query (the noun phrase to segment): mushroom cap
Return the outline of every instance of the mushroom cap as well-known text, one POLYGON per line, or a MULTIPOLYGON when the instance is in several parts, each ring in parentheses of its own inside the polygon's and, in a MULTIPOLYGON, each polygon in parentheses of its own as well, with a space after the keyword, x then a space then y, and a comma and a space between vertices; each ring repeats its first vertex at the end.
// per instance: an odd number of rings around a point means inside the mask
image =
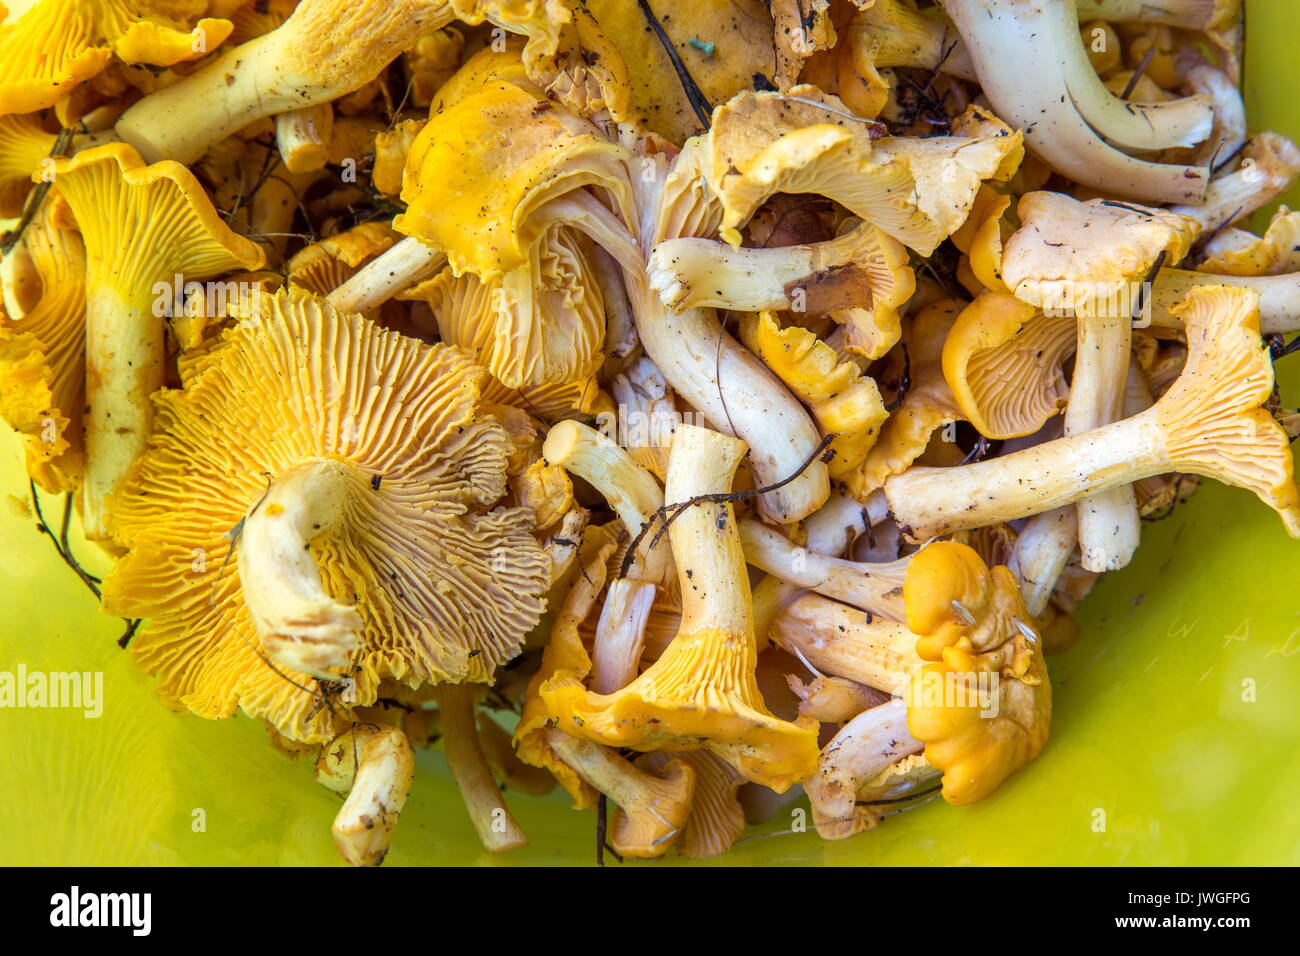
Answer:
MULTIPOLYGON (((655 0, 649 5, 708 103, 717 104, 752 86, 755 74, 772 71, 772 20, 763 0, 696 0, 688 4, 655 0), (712 48, 710 53, 690 43, 693 38, 712 48)), ((628 70, 630 82, 629 110, 641 117, 645 127, 679 146, 703 127, 687 99, 668 56, 637 3, 626 0, 588 0, 587 7, 620 52, 628 70)))
POLYGON ((114 54, 125 63, 163 67, 200 57, 222 45, 233 29, 229 20, 201 17, 208 7, 206 0, 35 0, 17 18, 0 24, 0 114, 27 113, 53 106, 82 83, 106 69, 114 54))
POLYGON ((917 654, 928 663, 913 674, 905 695, 909 732, 925 744, 925 758, 943 773, 943 797, 952 804, 977 802, 1039 753, 1047 741, 1051 712, 1051 693, 1039 637, 1029 622, 1014 574, 1002 565, 991 570, 969 546, 945 540, 928 545, 912 558, 904 588, 909 628, 918 635, 917 654))
POLYGON ((1022 227, 1005 243, 1001 272, 1008 287, 1018 298, 1045 311, 1074 311, 1084 315, 1101 313, 1109 302, 1133 300, 1135 284, 1146 279, 1162 252, 1170 266, 1184 258, 1201 227, 1192 219, 1168 211, 1101 199, 1081 201, 1060 193, 1038 191, 1021 196, 1017 210, 1022 227))
POLYGON ((925 451, 935 431, 950 423, 962 420, 963 414, 944 377, 942 362, 943 344, 958 314, 966 305, 959 300, 941 299, 930 304, 912 319, 905 338, 911 385, 899 406, 891 412, 861 467, 845 479, 854 498, 864 501, 871 492, 883 485, 886 479, 907 469, 925 451))
POLYGON ((852 362, 841 362, 833 349, 808 330, 796 325, 780 329, 772 312, 744 316, 741 326, 742 339, 792 391, 795 395, 810 406, 822 431, 834 436, 830 446, 836 453, 828 465, 831 478, 840 480, 862 465, 888 415, 875 382, 852 362))
POLYGON ((1003 217, 1011 205, 1011 197, 1000 193, 987 186, 982 186, 967 220, 952 236, 953 243, 966 257, 973 275, 985 289, 995 292, 1009 292, 1001 274, 1001 264, 1004 242, 1013 233, 1003 217))
POLYGON ((54 189, 71 208, 86 247, 90 280, 151 297, 153 282, 180 274, 187 279, 204 279, 237 269, 259 270, 266 261, 261 247, 227 228, 199 181, 184 165, 168 160, 147 166, 134 148, 122 142, 95 147, 56 161, 54 189))
POLYGON ((57 134, 46 132, 37 115, 2 115, 0 119, 0 218, 18 217, 22 214, 24 201, 32 186, 33 177, 39 170, 42 160, 48 157, 58 138, 57 134))
POLYGON ((1300 271, 1300 212, 1294 212, 1283 204, 1275 213, 1263 237, 1252 237, 1244 246, 1208 256, 1198 267, 1199 272, 1244 276, 1283 275, 1300 271))
POLYGON ((541 614, 549 576, 548 561, 532 535, 528 510, 492 508, 504 493, 510 440, 499 422, 480 413, 479 387, 485 375, 455 348, 425 344, 382 329, 298 290, 260 296, 260 311, 225 333, 222 345, 198 360, 184 392, 160 391, 151 446, 112 499, 112 533, 128 552, 104 584, 105 609, 150 622, 132 644, 133 654, 160 679, 159 692, 170 702, 209 717, 226 716, 239 707, 299 740, 327 740, 339 727, 331 710, 314 706, 313 697, 266 666, 231 555, 232 533, 265 493, 268 477, 310 459, 336 461, 347 468, 353 484, 340 525, 309 542, 327 593, 354 600, 365 625, 355 660, 356 703, 371 704, 379 680, 390 677, 408 684, 488 680, 496 666, 515 655, 541 614))
POLYGON ((1022 135, 1001 124, 973 122, 977 135, 923 138, 879 137, 880 125, 865 120, 853 121, 840 100, 806 84, 791 88, 788 94, 743 92, 715 110, 709 142, 708 183, 724 204, 721 238, 739 246, 739 229, 766 200, 778 192, 820 194, 835 201, 926 257, 967 218, 982 181, 1012 175, 1023 151, 1022 135))
POLYGON ((0 416, 25 438, 28 474, 42 489, 55 494, 76 489, 86 465, 82 420, 85 403, 85 253, 79 234, 56 225, 53 204, 43 204, 24 232, 23 245, 40 280, 40 298, 19 320, 6 321, 0 313, 0 416))
POLYGON ((533 265, 533 249, 549 222, 538 214, 548 201, 585 186, 608 189, 631 221, 630 193, 622 148, 604 137, 595 125, 551 104, 544 96, 508 82, 492 81, 433 116, 411 147, 401 198, 409 207, 393 221, 394 229, 444 250, 454 274, 469 271, 486 280, 533 265))
POLYGON ((591 264, 592 244, 584 234, 558 221, 547 226, 528 249, 528 266, 484 280, 469 271, 459 275, 451 268, 401 294, 399 298, 424 300, 434 310, 442 340, 468 351, 506 386, 520 388, 587 382, 602 363, 605 328, 605 304, 591 264))
POLYGON ((963 415, 981 434, 993 439, 1006 439, 1035 433, 1068 402, 1069 389, 1062 370, 1062 363, 1074 350, 1077 339, 1075 318, 1067 316, 1048 317, 1011 294, 985 292, 961 312, 944 342, 942 364, 944 376, 963 415))

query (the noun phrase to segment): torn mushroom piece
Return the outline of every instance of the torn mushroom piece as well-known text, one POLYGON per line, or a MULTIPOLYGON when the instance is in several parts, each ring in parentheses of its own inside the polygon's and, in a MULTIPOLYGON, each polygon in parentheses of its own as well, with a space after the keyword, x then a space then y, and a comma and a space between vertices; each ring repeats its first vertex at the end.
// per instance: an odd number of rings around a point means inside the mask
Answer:
POLYGON ((510 440, 503 426, 480 408, 479 388, 485 373, 452 347, 424 345, 330 308, 323 300, 294 290, 261 297, 213 350, 196 361, 183 392, 160 392, 155 400, 160 421, 147 453, 112 501, 114 540, 128 552, 104 583, 105 610, 150 621, 131 644, 134 655, 159 678, 164 698, 208 717, 229 716, 238 706, 301 741, 328 739, 339 731, 331 700, 347 677, 350 696, 361 707, 373 702, 381 678, 407 683, 487 681, 499 665, 514 656, 541 615, 549 580, 548 560, 531 533, 531 511, 497 506, 505 491, 510 440), (333 685, 315 694, 303 688, 308 674, 333 685))
POLYGON ((781 720, 766 710, 755 678, 756 654, 749 589, 733 505, 726 501, 690 503, 699 495, 719 497, 730 491, 734 472, 746 448, 742 442, 696 426, 682 425, 673 441, 665 499, 674 518, 668 529, 683 603, 679 633, 661 656, 626 687, 611 695, 594 694, 584 687, 580 675, 558 671, 541 685, 539 693, 560 730, 597 743, 643 750, 708 748, 751 780, 782 791, 811 774, 817 754, 814 728, 781 720))
POLYGON ((784 93, 743 93, 717 109, 707 141, 709 161, 705 170, 709 186, 722 202, 724 212, 719 235, 735 247, 740 246, 739 228, 775 193, 814 193, 828 197, 925 257, 965 221, 983 181, 1010 179, 1024 154, 1021 134, 987 116, 967 118, 974 135, 929 138, 883 137, 882 126, 853 116, 838 99, 806 84, 784 93))
POLYGON ((470 3, 445 3, 432 0, 395 0, 391 2, 336 0, 303 0, 281 25, 222 54, 183 79, 140 100, 119 119, 116 132, 152 161, 171 158, 187 164, 199 158, 209 147, 260 119, 329 102, 365 86, 399 55, 415 35, 447 25, 455 18, 471 24, 488 20, 503 29, 528 35, 533 42, 529 59, 554 53, 559 28, 571 15, 559 2, 515 4, 492 0, 470 3), (331 50, 330 56, 320 57, 319 50, 331 50))
POLYGON ((1005 567, 989 568, 971 548, 954 542, 936 542, 919 553, 910 565, 905 591, 909 627, 918 635, 917 652, 927 663, 913 675, 905 694, 908 732, 925 745, 925 759, 943 773, 943 797, 951 804, 968 804, 984 798, 1016 770, 1036 757, 1046 743, 1051 719, 1051 691, 1038 632, 1030 625, 1014 575, 1005 567))
POLYGON ((963 413, 945 379, 942 361, 944 346, 956 319, 966 306, 964 301, 944 298, 927 306, 911 319, 902 350, 903 369, 900 378, 901 401, 890 413, 860 468, 846 478, 847 489, 856 500, 865 501, 891 476, 905 471, 924 453, 934 437, 955 444, 956 433, 948 427, 963 419, 963 413))
MULTIPOLYGON (((1145 303, 1147 277, 1164 262, 1178 262, 1185 256, 1200 229, 1195 222, 1177 214, 1105 200, 1081 202, 1059 193, 1035 192, 1022 196, 1017 209, 1022 226, 1006 243, 1002 264, 1003 278, 1015 296, 1051 316, 1073 314, 1078 322, 1075 361, 1065 419, 1066 436, 1103 426, 1121 418, 1130 352, 1132 322, 1145 303)), ((1096 571, 1114 570, 1129 563, 1141 537, 1132 487, 1120 486, 1080 502, 1078 532, 1084 567, 1096 571)))
POLYGON ((93 148, 54 163, 55 189, 74 215, 86 249, 86 475, 81 499, 87 537, 102 539, 108 536, 106 500, 145 447, 154 414, 148 397, 164 382, 164 317, 175 308, 175 287, 239 269, 257 269, 265 260, 258 246, 231 231, 221 220, 198 180, 184 167, 171 161, 146 167, 132 147, 114 144, 93 148))
POLYGON ((337 736, 322 748, 315 767, 316 780, 324 786, 347 796, 334 821, 332 830, 338 849, 347 862, 355 866, 379 866, 386 856, 398 818, 409 794, 414 776, 414 754, 402 730, 390 726, 361 724, 337 736))
POLYGON ((1266 410, 1274 379, 1272 365, 1259 337, 1258 296, 1248 290, 1209 286, 1194 289, 1175 311, 1184 324, 1188 342, 1187 364, 1177 380, 1152 408, 1122 421, 983 462, 953 468, 914 468, 885 482, 885 492, 893 514, 909 535, 918 540, 1049 511, 1102 490, 1167 472, 1189 472, 1248 489, 1277 511, 1291 536, 1300 536, 1300 499, 1297 495, 1288 438, 1266 410))
POLYGON ((1125 154, 1116 145, 1139 151, 1198 144, 1212 132, 1214 117, 1208 97, 1197 95, 1163 103, 1135 103, 1118 99, 1106 89, 1090 63, 1081 39, 1072 3, 1027 3, 1022 0, 942 0, 942 7, 955 23, 975 66, 982 89, 999 116, 1025 132, 1025 144, 1053 168, 1077 182, 1113 195, 1143 201, 1201 203, 1209 180, 1206 168, 1152 162, 1125 154), (1023 82, 1025 75, 1035 76, 1036 82, 1023 82))
POLYGON ((828 473, 833 480, 842 480, 861 466, 875 443, 881 427, 888 415, 876 384, 852 361, 841 362, 833 349, 807 329, 794 325, 781 329, 771 312, 745 315, 741 323, 741 339, 786 385, 790 391, 808 406, 822 431, 832 437, 828 449, 832 456, 827 462, 828 473))

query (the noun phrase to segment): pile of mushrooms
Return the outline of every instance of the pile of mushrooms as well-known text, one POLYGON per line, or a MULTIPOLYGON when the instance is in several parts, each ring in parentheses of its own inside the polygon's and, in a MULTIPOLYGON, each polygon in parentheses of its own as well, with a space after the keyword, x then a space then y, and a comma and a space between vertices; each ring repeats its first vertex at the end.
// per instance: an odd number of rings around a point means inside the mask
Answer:
POLYGON ((332 834, 349 864, 382 863, 417 775, 418 750, 440 750, 486 852, 528 844, 507 802, 563 790, 575 809, 594 812, 600 859, 717 855, 806 796, 818 834, 843 839, 939 795, 957 805, 986 798, 1047 747, 1053 702, 1047 657, 1080 637, 1071 617, 1097 578, 1130 562, 1143 532, 1208 477, 1255 493, 1300 538, 1300 500, 1272 366, 1300 325, 1300 214, 1281 207, 1261 236, 1247 224, 1300 174, 1297 145, 1248 127, 1240 91, 1241 0, 821 0, 811 3, 530 0, 33 0, 0 21, 0 208, 0 416, 22 436, 34 494, 62 494, 114 568, 94 589, 105 613, 138 622, 122 640, 169 707, 214 719, 243 713, 343 799, 332 834))

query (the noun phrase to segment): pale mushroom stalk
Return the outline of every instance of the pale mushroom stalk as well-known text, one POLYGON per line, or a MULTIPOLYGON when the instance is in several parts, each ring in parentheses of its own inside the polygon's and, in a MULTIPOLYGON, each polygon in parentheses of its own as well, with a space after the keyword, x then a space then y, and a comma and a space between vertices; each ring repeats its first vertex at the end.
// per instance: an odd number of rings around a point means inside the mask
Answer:
POLYGON ((417 238, 408 237, 401 240, 358 270, 346 281, 325 298, 340 311, 367 313, 423 279, 429 277, 446 263, 446 255, 417 238))
POLYGON ((347 862, 355 866, 376 866, 383 862, 397 821, 411 788, 414 772, 413 752, 404 734, 396 727, 362 724, 344 733, 325 746, 316 763, 316 780, 333 791, 348 794, 333 823, 332 830, 337 846, 347 862))
POLYGON ((886 482, 885 492, 894 516, 913 538, 920 539, 1013 520, 1056 508, 1102 491, 1166 472, 1188 472, 1249 489, 1277 511, 1291 535, 1300 536, 1300 521, 1287 436, 1262 407, 1271 394, 1274 372, 1259 339, 1257 297, 1220 286, 1195 290, 1178 310, 1186 324, 1190 352, 1183 373, 1152 408, 1122 421, 984 462, 951 468, 915 468, 886 482))
POLYGON ((1225 11, 1231 11, 1235 5, 1224 0, 1077 0, 1078 14, 1081 21, 1104 20, 1110 22, 1141 22, 1179 27, 1191 30, 1203 30, 1215 26, 1225 11))
POLYGON ((829 491, 828 467, 818 460, 804 466, 817 448, 820 436, 810 414, 767 367, 723 329, 712 310, 690 309, 676 314, 668 310, 648 283, 645 263, 635 238, 595 198, 570 196, 553 203, 621 263, 642 346, 672 388, 705 417, 714 429, 743 439, 750 447, 749 460, 760 488, 795 478, 786 484, 759 497, 760 510, 771 520, 783 524, 802 519, 821 505, 829 491))
POLYGON ((906 625, 869 615, 858 609, 816 594, 805 594, 791 603, 777 615, 770 632, 773 642, 798 658, 819 676, 826 675, 848 679, 895 696, 903 693, 914 670, 923 663, 915 651, 916 637, 906 625))
POLYGON ((196 160, 211 146, 260 119, 332 101, 367 84, 417 36, 445 25, 453 17, 452 5, 432 0, 394 0, 382 4, 304 0, 280 27, 234 47, 177 82, 140 100, 117 121, 118 134, 151 161, 167 158, 188 164, 196 160))
POLYGON ((1027 611, 1033 616, 1041 615, 1047 606, 1056 583, 1078 544, 1078 508, 1071 504, 1033 516, 1021 530, 1016 540, 1014 563, 1027 611))
POLYGON ((1259 295, 1260 329, 1262 335, 1285 334, 1300 331, 1300 273, 1258 276, 1223 275, 1169 268, 1160 270, 1152 284, 1151 297, 1150 324, 1154 327, 1182 329, 1182 321, 1173 310, 1195 287, 1226 286, 1253 290, 1259 295))
POLYGON ((480 841, 489 853, 499 853, 528 845, 527 837, 512 816, 481 747, 474 712, 475 689, 468 685, 437 684, 433 691, 438 707, 444 752, 450 769, 480 841))
POLYGON ((546 731, 546 741, 557 755, 587 783, 617 805, 625 820, 616 820, 611 842, 620 853, 641 858, 659 857, 670 848, 684 828, 690 807, 690 800, 682 797, 693 789, 694 772, 680 760, 673 775, 661 778, 642 771, 611 748, 568 736, 555 728, 546 731), (639 837, 633 845, 623 841, 632 834, 621 832, 625 829, 637 831, 639 837))
MULTIPOLYGON (((1185 81, 1193 91, 1210 97, 1214 104, 1215 122, 1215 135, 1203 143, 1194 156, 1194 162, 1207 164, 1216 163, 1238 153, 1246 141, 1248 128, 1246 111, 1241 91, 1224 70, 1202 63, 1187 70, 1185 81)), ((1216 184, 1212 182, 1209 191, 1210 196, 1214 195, 1216 184)))
POLYGON ((356 607, 338 602, 326 593, 318 566, 309 546, 312 540, 331 531, 345 515, 352 490, 360 479, 348 465, 328 459, 311 459, 272 479, 264 498, 249 510, 240 529, 236 549, 245 602, 267 655, 287 668, 323 679, 337 680, 359 642, 364 623, 356 607))
POLYGON ((652 583, 623 578, 611 582, 596 627, 592 650, 592 669, 589 678, 589 687, 597 693, 609 694, 627 685, 637 675, 645 640, 645 630, 657 589, 652 583))
MULTIPOLYGON (((653 475, 635 461, 629 453, 605 434, 576 421, 568 420, 555 424, 548 433, 541 453, 548 463, 560 466, 590 483, 602 496, 619 517, 629 535, 634 538, 649 526, 663 505, 663 492, 653 475)), ((638 545, 637 560, 640 566, 634 577, 662 585, 673 576, 672 556, 666 538, 651 547, 655 535, 645 534, 638 545)))
POLYGON ((1201 225, 1203 233, 1211 234, 1225 226, 1238 221, 1270 203, 1288 190, 1300 172, 1300 149, 1290 140, 1276 133, 1267 132, 1259 135, 1247 148, 1239 169, 1210 182, 1203 197, 1192 204, 1170 206, 1169 211, 1194 219, 1201 225))
POLYGON ((813 806, 832 819, 847 819, 853 816, 857 792, 861 784, 872 779, 899 759, 921 752, 925 746, 908 733, 907 707, 903 699, 895 698, 889 702, 862 712, 843 726, 823 749, 817 773, 803 784, 813 806))
POLYGON ((275 118, 277 144, 284 165, 291 173, 300 174, 322 169, 328 162, 334 116, 332 103, 324 103, 279 114, 275 118))
MULTIPOLYGON (((1091 316, 1079 315, 1077 325, 1077 344, 1070 398, 1064 418, 1064 431, 1067 436, 1083 433, 1118 420, 1122 415, 1122 405, 1131 349, 1131 317, 1127 315, 1091 316)), ((1084 499, 1078 503, 1078 536, 1084 568, 1098 572, 1117 569, 1128 564, 1140 541, 1140 527, 1136 499, 1131 485, 1121 485, 1084 499)))
POLYGON ((886 563, 862 563, 829 556, 796 545, 779 532, 757 521, 746 519, 739 526, 747 562, 797 587, 807 589, 897 621, 903 619, 902 591, 908 558, 886 563))
POLYGON ((1026 3, 1021 0, 943 0, 942 6, 956 24, 975 65, 982 88, 998 115, 1013 126, 1025 129, 1026 144, 1057 171, 1082 184, 1125 198, 1171 202, 1200 202, 1207 179, 1204 168, 1154 163, 1131 157, 1107 143, 1101 136, 1133 149, 1155 149, 1198 144, 1211 131, 1214 117, 1207 98, 1197 96, 1160 104, 1133 104, 1117 99, 1103 86, 1079 39, 1077 11, 1072 0, 1053 3, 1026 3), (1033 83, 1023 82, 1027 74, 1036 77, 1033 83))
MULTIPOLYGON (((744 312, 791 308, 795 290, 813 283, 818 277, 827 277, 836 270, 847 269, 873 253, 878 246, 875 227, 864 223, 838 237, 821 243, 765 248, 733 247, 720 241, 694 237, 667 239, 657 245, 649 257, 647 272, 650 284, 666 307, 674 311, 695 308, 726 308, 744 312)), ((805 302, 800 311, 821 311, 805 302)))

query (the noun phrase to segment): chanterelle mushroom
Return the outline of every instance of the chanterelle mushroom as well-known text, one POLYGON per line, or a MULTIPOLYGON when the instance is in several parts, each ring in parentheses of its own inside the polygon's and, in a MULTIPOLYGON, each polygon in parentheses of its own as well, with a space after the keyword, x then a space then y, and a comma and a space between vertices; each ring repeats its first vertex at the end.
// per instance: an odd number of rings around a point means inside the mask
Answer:
MULTIPOLYGON (((668 528, 683 601, 680 631, 661 657, 626 687, 610 695, 591 694, 576 675, 559 671, 540 686, 540 695, 562 731, 595 742, 644 750, 708 748, 750 779, 782 791, 811 774, 817 752, 813 727, 783 721, 767 711, 755 679, 756 654, 748 582, 732 504, 702 504, 687 506, 668 528)), ((665 496, 668 507, 700 495, 728 492, 745 444, 696 426, 682 425, 674 437, 665 496)))
POLYGON ((56 104, 80 84, 107 68, 115 54, 124 63, 163 67, 200 57, 220 46, 230 34, 233 26, 227 20, 203 17, 209 5, 203 0, 22 0, 9 6, 9 18, 0 27, 0 114, 33 112, 56 104))
POLYGON ((913 675, 906 692, 908 730, 924 744, 927 761, 943 772, 943 796, 949 803, 964 804, 980 800, 1041 751, 1047 739, 1051 713, 1051 691, 1038 634, 1028 622, 1015 576, 1005 567, 989 568, 971 548, 954 542, 936 542, 923 549, 911 562, 904 588, 909 627, 918 635, 917 654, 928 662, 913 675))
POLYGON ((259 269, 265 261, 260 247, 226 227, 196 177, 179 163, 167 162, 146 166, 134 149, 122 143, 92 148, 55 163, 55 190, 75 215, 86 249, 86 443, 87 463, 83 499, 83 517, 88 537, 103 538, 108 534, 105 500, 146 446, 153 411, 148 398, 164 381, 164 316, 173 302, 170 293, 161 298, 157 286, 169 291, 179 283, 204 280, 238 269, 259 269))
POLYGON ((558 28, 571 17, 561 0, 343 0, 303 0, 281 26, 230 50, 173 85, 148 95, 119 119, 116 132, 151 160, 168 158, 192 163, 211 145, 262 118, 334 100, 371 82, 419 33, 440 27, 456 19, 476 24, 488 20, 506 29, 534 37, 533 58, 554 53, 558 28))
POLYGON ((510 441, 503 427, 480 409, 479 387, 485 374, 451 346, 428 346, 333 309, 317 298, 292 290, 261 297, 258 311, 243 311, 218 348, 196 362, 184 391, 158 394, 158 427, 150 448, 114 500, 114 536, 129 551, 105 582, 104 601, 108 611, 150 621, 131 647, 148 670, 160 676, 163 697, 207 717, 227 716, 238 706, 300 740, 327 740, 337 728, 332 714, 299 687, 311 675, 352 678, 355 703, 369 704, 385 676, 404 683, 486 681, 500 663, 515 655, 539 618, 549 581, 548 561, 531 533, 531 509, 493 508, 504 493, 510 441), (293 684, 259 659, 264 654, 298 676, 293 684))
MULTIPOLYGON (((1111 423, 1122 417, 1122 402, 1131 346, 1131 326, 1146 294, 1141 286, 1155 266, 1181 261, 1200 229, 1197 223, 1179 214, 1103 200, 1082 203, 1060 193, 1034 192, 1021 197, 1017 210, 1022 226, 1006 243, 1002 261, 1002 277, 1015 296, 1050 315, 1073 313, 1077 319, 1076 357, 1065 421, 1067 436, 1111 423)), ((1121 486, 1088 498, 1079 504, 1079 537, 1084 567, 1094 571, 1114 570, 1129 563, 1141 536, 1132 488, 1121 486)))
POLYGON ((1279 513, 1289 534, 1300 538, 1300 497, 1297 493, 1288 436, 1263 407, 1272 393, 1273 368, 1259 337, 1258 296, 1249 290, 1209 285, 1192 290, 1176 311, 1184 321, 1188 342, 1186 366, 1176 381, 1152 408, 1124 420, 984 462, 949 468, 918 467, 887 480, 884 490, 895 518, 916 538, 921 539, 1036 514, 1077 501, 1093 493, 1169 471, 1197 474, 1250 490, 1279 513))

